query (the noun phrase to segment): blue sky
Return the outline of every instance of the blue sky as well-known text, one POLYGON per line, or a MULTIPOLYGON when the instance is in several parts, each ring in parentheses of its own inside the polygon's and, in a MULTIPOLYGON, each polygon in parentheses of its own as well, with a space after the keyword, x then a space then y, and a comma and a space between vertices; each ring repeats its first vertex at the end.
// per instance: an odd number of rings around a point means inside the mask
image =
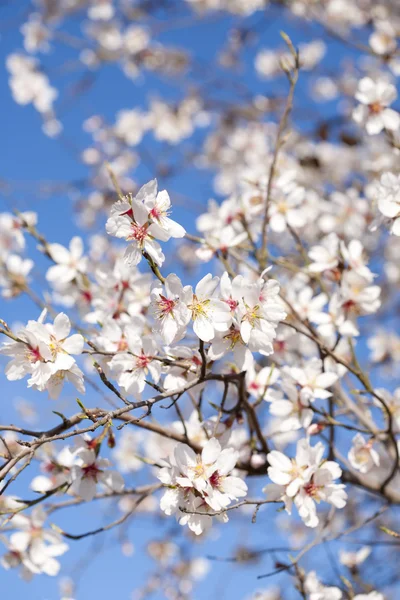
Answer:
MULTIPOLYGON (((175 82, 161 81, 149 73, 135 83, 126 79, 118 67, 106 67, 96 77, 95 83, 89 91, 60 111, 65 132, 60 140, 53 140, 42 134, 40 118, 31 106, 21 107, 14 102, 9 91, 4 60, 9 53, 22 48, 22 37, 14 20, 20 14, 25 1, 0 8, 1 31, 0 46, 0 129, 3 141, 1 149, 0 179, 11 184, 11 190, 0 189, 0 210, 35 210, 39 217, 39 228, 49 240, 65 244, 78 233, 72 200, 62 193, 46 199, 36 196, 36 183, 49 180, 63 182, 85 178, 86 170, 79 161, 79 153, 91 140, 82 130, 82 122, 94 114, 100 114, 113 121, 117 110, 145 105, 150 90, 166 98, 178 98, 187 80, 175 82)), ((139 515, 129 524, 129 538, 135 546, 134 556, 127 558, 120 551, 116 531, 79 542, 70 542, 71 551, 61 558, 63 575, 72 575, 78 579, 76 600, 90 599, 107 600, 113 596, 119 600, 130 600, 132 590, 143 584, 156 565, 146 554, 146 541, 176 528, 172 519, 139 515), (88 560, 84 570, 78 568, 88 560)), ((196 556, 214 555, 227 558, 238 544, 257 549, 266 549, 283 543, 273 524, 276 516, 274 506, 266 506, 259 511, 256 525, 250 525, 251 516, 232 515, 231 523, 215 531, 215 537, 205 544, 189 544, 181 534, 178 539, 186 551, 196 556)), ((198 586, 194 595, 196 599, 240 600, 254 591, 284 581, 283 577, 257 582, 257 575, 274 570, 273 559, 263 556, 258 564, 238 567, 234 562, 213 561, 211 572, 198 586)), ((217 17, 197 27, 175 28, 159 37, 161 41, 187 47, 207 67, 233 19, 217 17)), ((57 416, 47 416, 52 409, 70 413, 75 411, 74 395, 69 389, 55 405, 42 394, 27 389, 24 381, 11 384, 2 379, 1 421, 20 423, 20 417, 15 410, 15 399, 25 398, 36 406, 41 424, 55 424, 57 416)), ((58 596, 58 580, 39 575, 29 585, 19 580, 15 572, 0 570, 0 588, 7 600, 39 600, 56 600, 58 596)), ((115 519, 118 514, 115 507, 97 504, 95 508, 73 509, 54 515, 55 522, 67 531, 78 533, 115 519)), ((204 205, 212 194, 212 173, 199 174, 188 168, 166 185, 204 205)), ((310 27, 298 28, 295 22, 276 18, 264 29, 258 46, 273 47, 281 45, 280 30, 284 29, 296 43, 310 40, 310 27)), ((52 84, 64 91, 78 75, 59 76, 56 65, 71 58, 71 50, 60 46, 43 60, 52 84)), ((12 303, 0 300, 0 317, 11 323, 37 317, 39 311, 27 298, 20 298, 12 303)), ((246 68, 237 75, 240 80, 267 95, 270 91, 270 84, 257 82, 251 65, 255 51, 254 47, 245 52, 246 68)), ((178 205, 174 215, 190 231, 194 232, 193 209, 178 205)), ((330 41, 327 62, 328 66, 336 65, 341 56, 340 44, 330 41)), ((309 558, 311 567, 328 563, 326 550, 323 546, 309 558)), ((26 492, 30 478, 25 474, 12 490, 23 497, 32 497, 32 492, 26 492)), ((143 184, 154 175, 142 164, 134 175, 143 184)), ((149 139, 145 144, 157 163, 161 147, 149 139)), ((84 401, 87 406, 95 406, 98 401, 90 387, 84 401)), ((253 496, 259 497, 265 481, 255 481, 253 496)), ((299 101, 305 97, 307 82, 307 76, 298 89, 299 101)), ((127 477, 131 485, 143 483, 143 475, 127 477)), ((38 260, 36 275, 45 267, 46 261, 36 253, 38 260)), ((327 582, 335 578, 332 568, 323 570, 327 582)), ((71 24, 71 33, 77 30, 79 22, 71 24)), ((329 114, 333 107, 328 105, 323 114, 329 114)))

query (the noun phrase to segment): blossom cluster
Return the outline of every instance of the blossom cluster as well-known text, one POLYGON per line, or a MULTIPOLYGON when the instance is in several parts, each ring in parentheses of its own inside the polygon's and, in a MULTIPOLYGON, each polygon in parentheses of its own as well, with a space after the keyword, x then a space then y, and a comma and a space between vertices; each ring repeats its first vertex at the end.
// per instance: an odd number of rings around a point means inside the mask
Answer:
POLYGON ((169 461, 160 471, 158 476, 163 485, 168 487, 161 500, 160 507, 168 515, 175 514, 181 525, 188 525, 189 529, 198 535, 210 528, 213 516, 220 517, 223 522, 228 522, 228 517, 225 511, 232 501, 247 496, 247 487, 244 481, 240 478, 231 474, 236 465, 238 458, 238 452, 229 447, 222 449, 217 439, 211 438, 204 446, 200 454, 196 454, 189 446, 182 444, 177 445, 169 461))
MULTIPOLYGON (((41 118, 47 144, 74 152, 82 175, 40 183, 2 179, 1 194, 14 205, 0 214, 0 292, 5 304, 0 318, 1 354, 5 383, 0 434, 0 564, 28 579, 41 574, 57 576, 70 539, 112 535, 128 560, 136 551, 146 563, 145 583, 133 593, 138 598, 161 595, 169 600, 192 600, 195 584, 222 561, 235 565, 223 591, 235 598, 244 590, 229 588, 245 563, 263 567, 274 558, 265 580, 280 572, 286 584, 244 594, 247 600, 286 600, 297 592, 307 600, 383 600, 396 595, 398 576, 393 555, 399 533, 394 511, 400 503, 400 390, 397 379, 400 357, 398 326, 400 269, 400 117, 398 96, 400 20, 395 1, 295 0, 286 3, 264 0, 74 1, 52 3, 44 0, 17 15, 19 42, 5 59, 9 86, 18 111, 41 118), (64 195, 75 214, 79 232, 62 223, 57 208, 64 195), (265 28, 278 19, 297 35, 265 36, 265 28), (127 79, 129 94, 106 77, 117 70, 116 83, 127 79), (130 535, 138 514, 146 535, 130 535), (57 519, 70 510, 94 519, 57 519), (84 111, 78 132, 69 111, 84 111), (27 398, 13 397, 9 390, 21 391, 25 385, 27 398), (94 508, 105 506, 100 525, 94 508), (223 546, 209 549, 221 534, 223 546)), ((62 600, 80 600, 71 580, 61 580, 62 600)))

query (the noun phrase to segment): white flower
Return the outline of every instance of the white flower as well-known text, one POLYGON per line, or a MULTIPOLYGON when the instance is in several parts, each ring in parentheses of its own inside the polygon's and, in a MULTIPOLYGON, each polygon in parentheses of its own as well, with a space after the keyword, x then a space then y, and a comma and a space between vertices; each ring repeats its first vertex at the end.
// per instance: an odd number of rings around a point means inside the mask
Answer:
POLYGON ((55 390, 61 384, 61 380, 66 376, 66 372, 73 369, 68 377, 80 390, 84 391, 82 374, 79 369, 74 367, 75 361, 71 354, 79 354, 83 351, 84 339, 79 333, 69 336, 71 325, 68 317, 63 313, 59 313, 56 317, 53 325, 42 322, 47 314, 44 310, 38 321, 29 321, 27 327, 22 329, 17 334, 17 338, 21 341, 14 341, 4 344, 0 352, 13 357, 6 367, 5 373, 9 380, 19 380, 29 374, 28 387, 34 387, 41 391, 48 387, 51 377, 62 371, 64 375, 60 375, 57 382, 53 379, 51 384, 53 397, 57 396, 55 390))
POLYGON ((50 350, 55 370, 68 370, 75 362, 71 355, 78 355, 82 353, 84 344, 84 340, 81 334, 74 334, 70 336, 71 324, 67 315, 63 313, 59 313, 55 318, 53 324, 43 324, 40 319, 38 322, 30 322, 31 331, 48 346, 50 350))
POLYGON ((375 187, 375 193, 378 203, 378 207, 381 213, 386 217, 391 220, 391 231, 395 236, 400 236, 400 175, 395 176, 392 172, 387 172, 382 175, 379 183, 375 187))
POLYGON ((374 23, 375 31, 371 35, 369 39, 369 43, 372 49, 376 54, 383 55, 389 55, 395 51, 397 46, 396 39, 397 36, 396 29, 390 21, 386 20, 384 21, 378 21, 374 23))
MULTIPOLYGON (((172 235, 157 223, 149 218, 149 211, 143 201, 147 196, 147 189, 140 188, 137 197, 127 196, 123 200, 119 200, 111 207, 111 215, 107 221, 106 226, 107 233, 116 237, 125 239, 131 244, 125 249, 124 259, 128 265, 136 265, 141 261, 143 252, 146 252, 155 263, 159 266, 163 264, 165 257, 158 242, 154 239, 156 238, 162 241, 168 241, 172 235)), ((145 185, 153 189, 153 181, 145 185)))
POLYGON ((169 217, 171 205, 171 202, 167 190, 162 190, 157 193, 157 180, 154 179, 142 187, 136 195, 136 200, 143 202, 148 212, 148 216, 150 221, 158 225, 169 237, 178 238, 183 238, 186 232, 182 226, 169 217))
POLYGON ((274 450, 267 455, 267 459, 270 466, 268 468, 268 475, 275 484, 285 487, 285 493, 289 498, 293 498, 299 491, 301 487, 309 481, 315 467, 315 463, 319 463, 321 461, 324 449, 321 443, 317 444, 314 448, 311 448, 307 440, 304 439, 299 441, 297 445, 296 458, 291 460, 281 452, 274 450))
POLYGON ((1 353, 13 358, 7 365, 5 369, 5 376, 11 381, 19 380, 29 374, 32 376, 28 381, 29 386, 34 385, 43 390, 47 382, 54 371, 54 366, 52 363, 52 355, 49 347, 32 332, 27 327, 22 329, 17 332, 18 342, 6 342, 1 349, 1 353))
POLYGON ((308 439, 301 439, 297 445, 296 458, 291 460, 282 453, 274 450, 266 456, 269 463, 268 474, 276 486, 266 486, 263 491, 272 498, 281 499, 285 504, 286 510, 290 515, 293 503, 296 507, 301 518, 307 527, 316 527, 320 521, 317 515, 316 504, 322 501, 328 502, 337 508, 343 508, 346 503, 347 495, 344 490, 345 486, 333 481, 341 476, 341 469, 335 461, 323 461, 324 446, 320 442, 311 448, 308 439))
POLYGON ((364 474, 369 472, 374 466, 378 467, 380 463, 379 453, 373 449, 373 440, 366 441, 364 437, 359 433, 357 433, 352 440, 352 446, 349 452, 348 457, 350 463, 355 469, 364 474))
POLYGON ((301 388, 300 398, 304 400, 313 400, 317 398, 326 399, 333 395, 326 389, 330 387, 338 380, 338 376, 335 372, 324 371, 322 361, 318 359, 314 358, 305 363, 304 368, 294 367, 285 367, 282 372, 289 377, 293 382, 301 388))
POLYGON ((278 380, 280 374, 278 369, 274 367, 265 367, 256 372, 253 366, 246 371, 246 384, 248 393, 257 399, 271 400, 274 396, 270 389, 278 380))
POLYGON ((296 183, 294 171, 288 171, 277 179, 273 189, 272 201, 270 205, 269 216, 269 224, 273 232, 281 233, 286 230, 288 226, 295 228, 304 226, 306 222, 306 214, 302 206, 306 191, 296 183))
POLYGON ((41 471, 46 474, 36 476, 32 481, 30 485, 31 489, 42 494, 58 487, 65 483, 69 482, 69 474, 71 468, 75 462, 75 455, 69 447, 65 447, 55 456, 47 457, 41 465, 41 471))
POLYGON ((328 236, 324 237, 320 245, 313 246, 310 250, 308 254, 310 258, 313 262, 308 266, 309 272, 319 272, 330 271, 336 268, 339 263, 339 239, 335 232, 331 232, 328 236))
POLYGON ((184 289, 180 280, 175 274, 169 274, 165 280, 163 285, 158 281, 153 284, 151 292, 151 309, 155 319, 155 324, 152 331, 159 333, 166 344, 170 344, 179 340, 184 336, 188 322, 189 324, 191 313, 184 301, 185 299, 184 289))
POLYGON ((135 110, 122 110, 117 113, 117 120, 114 129, 117 136, 125 141, 128 146, 135 146, 139 144, 149 126, 148 121, 146 118, 146 114, 139 110, 133 109, 135 110))
POLYGON ((71 484, 70 491, 87 501, 92 500, 96 493, 98 483, 103 484, 108 492, 121 492, 124 487, 124 482, 120 472, 105 469, 110 465, 110 461, 106 459, 97 457, 96 451, 86 448, 81 448, 76 451, 76 464, 72 467, 70 475, 71 484))
POLYGON ((366 265, 364 257, 364 250, 363 246, 359 240, 351 240, 347 246, 341 241, 340 247, 343 258, 347 264, 347 268, 351 269, 354 272, 365 279, 370 282, 373 280, 374 276, 366 265))
POLYGON ((270 393, 267 399, 270 403, 270 413, 273 415, 282 419, 281 427, 280 428, 282 432, 297 430, 303 427, 304 429, 308 428, 312 421, 313 417, 313 412, 310 406, 310 402, 314 399, 303 395, 294 383, 289 380, 284 380, 281 384, 281 389, 285 395, 280 392, 270 393))
POLYGON ((202 360, 200 353, 195 349, 190 348, 186 346, 174 346, 164 348, 167 356, 174 363, 176 360, 179 364, 173 364, 168 368, 167 373, 163 382, 163 386, 165 390, 176 390, 185 386, 199 376, 202 360))
POLYGON ((49 244, 48 249, 51 257, 56 264, 48 269, 46 276, 47 280, 56 286, 69 283, 80 273, 85 273, 87 266, 87 258, 83 256, 83 243, 81 237, 73 237, 70 243, 68 251, 64 246, 57 243, 49 244))
POLYGON ((111 371, 116 373, 118 383, 127 393, 136 396, 140 395, 146 385, 145 380, 148 373, 152 376, 154 383, 158 383, 161 373, 161 362, 155 360, 158 350, 157 343, 153 338, 149 337, 141 339, 137 337, 128 339, 128 346, 130 353, 119 353, 114 356, 109 364, 111 371))
MULTIPOLYGON (((168 515, 177 514, 180 524, 186 524, 197 536, 210 527, 212 520, 212 512, 222 511, 233 501, 247 495, 247 487, 243 480, 230 474, 234 468, 238 459, 238 452, 231 448, 221 449, 221 445, 215 438, 211 438, 204 446, 201 455, 196 454, 190 447, 184 444, 179 444, 175 447, 174 452, 166 466, 161 469, 158 476, 162 483, 169 488, 164 494, 160 502, 161 509, 168 515), (211 515, 194 513, 203 513, 211 512, 211 515), (185 508, 187 513, 182 512, 181 508, 185 508)), ((228 517, 224 514, 220 515, 225 522, 228 517)))
POLYGON ((73 385, 81 394, 85 393, 84 377, 83 373, 76 364, 72 364, 68 369, 59 369, 51 376, 47 382, 46 387, 47 390, 51 399, 58 399, 63 387, 65 381, 67 381, 73 385))
POLYGON ((351 569, 352 569, 365 561, 371 553, 371 548, 367 546, 362 546, 358 551, 354 552, 349 552, 342 550, 339 551, 339 559, 341 563, 351 569))
MULTIPOLYGON (((10 542, 11 550, 19 554, 22 562, 26 568, 34 573, 44 573, 48 575, 54 576, 58 574, 60 566, 55 557, 62 555, 68 550, 68 545, 63 542, 60 535, 54 531, 42 528, 46 518, 46 514, 42 506, 34 507, 29 517, 22 515, 18 515, 12 520, 16 527, 21 530, 14 533, 10 536, 10 542)), ((16 566, 11 564, 8 566, 16 566)))
POLYGON ((335 587, 326 586, 321 583, 318 578, 315 571, 310 571, 307 575, 304 581, 304 590, 308 596, 308 600, 341 600, 343 596, 342 592, 339 588, 335 587))
POLYGON ((322 501, 328 502, 337 508, 342 508, 346 505, 347 495, 344 489, 346 487, 333 481, 341 476, 341 470, 338 464, 332 461, 324 461, 315 471, 310 480, 305 486, 301 488, 294 501, 300 516, 304 522, 306 526, 315 527, 318 525, 319 521, 316 511, 316 503, 318 504, 322 501))
POLYGON ((22 259, 19 255, 11 254, 5 259, 4 270, 4 274, 0 273, 0 284, 3 288, 2 295, 7 298, 11 298, 20 294, 26 286, 28 280, 27 277, 34 264, 32 260, 28 259, 22 259))
POLYGON ((341 304, 347 318, 364 314, 370 314, 376 312, 381 304, 380 296, 381 288, 376 285, 369 285, 369 281, 354 271, 346 271, 343 275, 340 289, 341 299, 341 304))
POLYGON ((280 287, 277 281, 270 279, 266 281, 261 277, 256 283, 252 284, 243 285, 243 300, 238 309, 238 314, 240 321, 240 332, 244 343, 248 345, 250 350, 255 352, 259 352, 264 355, 268 355, 273 353, 273 341, 276 336, 276 328, 279 321, 285 319, 286 314, 279 299, 279 295, 280 287))
POLYGON ((141 432, 135 431, 125 428, 122 433, 122 435, 117 438, 117 445, 113 452, 113 457, 118 464, 119 470, 123 473, 128 473, 138 471, 143 467, 144 463, 139 457, 139 450, 138 446, 142 439, 141 432))
POLYGON ((397 95, 396 88, 392 85, 383 80, 375 82, 370 77, 364 77, 359 83, 357 92, 355 96, 360 103, 353 111, 353 118, 357 123, 365 126, 367 133, 371 135, 380 133, 384 129, 394 131, 398 129, 400 125, 400 115, 395 111, 387 107, 396 99, 397 95))
POLYGON ((217 297, 216 292, 219 282, 219 278, 208 274, 197 283, 194 293, 189 289, 187 293, 186 302, 188 307, 191 311, 194 332, 202 341, 207 342, 212 340, 217 332, 222 332, 227 331, 232 320, 231 313, 229 306, 217 297))

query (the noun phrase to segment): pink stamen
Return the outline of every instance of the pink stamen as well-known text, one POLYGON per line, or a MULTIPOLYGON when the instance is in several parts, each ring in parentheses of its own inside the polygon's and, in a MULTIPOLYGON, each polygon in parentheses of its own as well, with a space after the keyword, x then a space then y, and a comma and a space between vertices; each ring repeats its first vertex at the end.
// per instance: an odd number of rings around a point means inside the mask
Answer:
POLYGON ((163 313, 168 314, 172 312, 175 306, 175 301, 171 299, 169 299, 164 296, 160 294, 160 300, 158 303, 160 309, 163 313))

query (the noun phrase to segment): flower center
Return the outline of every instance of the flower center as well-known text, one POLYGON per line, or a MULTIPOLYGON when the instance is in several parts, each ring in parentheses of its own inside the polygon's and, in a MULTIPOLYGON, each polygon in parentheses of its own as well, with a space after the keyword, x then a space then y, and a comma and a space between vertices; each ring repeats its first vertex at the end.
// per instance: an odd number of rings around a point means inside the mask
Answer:
POLYGON ((310 482, 304 486, 304 489, 307 495, 313 498, 314 498, 318 497, 318 493, 319 487, 314 484, 313 482, 310 482))
POLYGON ((97 464, 93 463, 82 468, 83 473, 85 478, 94 479, 97 483, 97 479, 98 475, 101 471, 96 465, 97 464))
POLYGON ((149 214, 151 214, 149 215, 155 219, 159 219, 162 214, 160 210, 157 206, 154 206, 151 210, 149 214))
POLYGON ((26 355, 29 362, 34 363, 41 361, 43 362, 43 357, 41 356, 40 351, 38 347, 34 348, 30 346, 28 346, 28 350, 26 355))
POLYGON ((368 105, 369 110, 371 114, 379 114, 382 110, 382 105, 377 101, 374 102, 368 105))
POLYGON ((126 241, 135 240, 141 245, 143 245, 144 241, 148 236, 147 229, 147 224, 141 226, 136 223, 132 223, 131 226, 131 232, 126 241))
POLYGON ((146 369, 148 365, 151 361, 151 358, 147 356, 142 353, 141 355, 136 358, 136 368, 141 369, 146 369))
POLYGON ((164 296, 160 294, 160 299, 157 304, 158 304, 159 309, 162 314, 161 316, 172 313, 176 303, 175 300, 169 299, 164 296))
POLYGON ((199 301, 196 296, 197 295, 193 295, 193 300, 192 304, 187 307, 192 311, 192 319, 194 320, 200 316, 205 317, 207 316, 207 307, 210 301, 208 300, 199 301))
POLYGON ((228 305, 232 313, 233 312, 234 312, 238 305, 238 302, 230 297, 229 299, 225 300, 225 301, 228 305))
POLYGON ((221 483, 222 478, 217 469, 217 471, 214 472, 209 479, 209 481, 212 487, 219 487, 219 486, 221 483))

